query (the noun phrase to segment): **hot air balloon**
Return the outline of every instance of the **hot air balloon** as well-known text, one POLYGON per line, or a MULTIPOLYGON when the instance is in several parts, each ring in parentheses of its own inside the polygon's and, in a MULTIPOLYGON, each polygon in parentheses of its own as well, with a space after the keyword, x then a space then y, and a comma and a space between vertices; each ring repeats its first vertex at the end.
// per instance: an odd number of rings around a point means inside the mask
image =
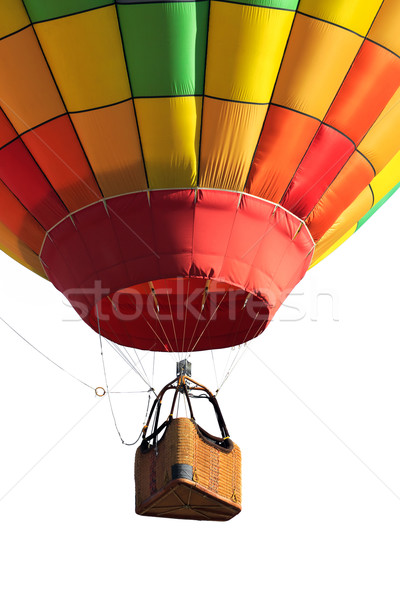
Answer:
MULTIPOLYGON (((121 345, 148 350, 187 353, 242 344, 261 334, 284 300, 309 269, 356 231, 398 188, 400 167, 400 6, 397 0, 284 0, 200 1, 74 0, 0 0, 0 248, 10 256, 49 281, 65 295, 84 321, 101 335, 121 345)), ((189 373, 178 373, 177 387, 189 373)))

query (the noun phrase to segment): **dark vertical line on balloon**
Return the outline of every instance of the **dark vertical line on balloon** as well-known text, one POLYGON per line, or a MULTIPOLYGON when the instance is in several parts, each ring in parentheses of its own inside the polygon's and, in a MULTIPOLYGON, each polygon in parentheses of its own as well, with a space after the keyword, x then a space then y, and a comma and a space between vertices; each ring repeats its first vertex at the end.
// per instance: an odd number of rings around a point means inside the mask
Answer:
POLYGON ((375 204, 375 195, 372 187, 370 183, 368 187, 370 188, 372 196, 372 202, 371 209, 375 204))
POLYGON ((117 0, 115 0, 115 6, 118 25, 123 53, 124 57, 127 76, 131 93, 132 98, 132 102, 134 114, 138 135, 140 149, 147 188, 149 189, 149 182, 146 165, 143 149, 140 130, 139 125, 135 103, 132 83, 128 66, 128 62, 124 39, 121 26, 120 15, 117 0))
MULTIPOLYGON (((381 4, 375 15, 375 16, 365 36, 362 36, 351 30, 344 28, 342 28, 364 39, 362 42, 338 88, 321 121, 321 125, 325 124, 325 120, 328 114, 340 92, 354 64, 362 49, 368 34, 372 27, 383 4, 383 0, 382 0, 381 4)), ((296 173, 309 150, 320 128, 318 128, 314 136, 298 164, 283 194, 281 199, 284 198, 294 178, 296 173)), ((357 150, 357 147, 365 136, 367 132, 366 132, 357 145, 354 140, 350 140, 354 143, 355 148, 352 154, 336 175, 334 179, 327 188, 324 193, 330 188, 337 177, 347 163, 357 150)), ((322 195, 305 218, 307 220, 313 211, 319 203, 322 197, 322 195)), ((301 197, 291 210, 292 213, 302 198, 301 197)), ((376 173, 374 167, 366 157, 364 157, 370 163, 375 175, 376 173)), ((321 20, 314 17, 310 17, 316 20, 321 20)), ((342 132, 338 132, 344 135, 342 132)))
MULTIPOLYGON (((104 194, 89 160, 84 147, 83 148, 82 142, 77 132, 60 90, 56 80, 43 49, 32 21, 29 13, 25 5, 25 0, 22 0, 23 5, 31 23, 31 26, 35 36, 43 57, 58 93, 62 104, 65 110, 65 114, 68 118, 72 128, 75 134, 92 174, 94 178, 102 196, 104 197, 104 194)), ((95 189, 91 191, 95 193, 95 189)), ((71 212, 67 208, 68 213, 71 212)))
POLYGON ((204 114, 205 85, 206 81, 207 62, 208 54, 209 30, 210 26, 210 22, 211 4, 213 0, 209 0, 208 7, 207 27, 206 34, 206 41, 207 41, 205 54, 204 59, 204 68, 203 87, 203 91, 201 109, 201 118, 199 136, 198 158, 197 175, 197 180, 196 185, 199 186, 200 176, 201 154, 201 145, 203 128, 204 114))
MULTIPOLYGON (((23 208, 32 219, 40 226, 43 231, 43 237, 44 239, 46 233, 46 229, 42 223, 38 220, 36 216, 32 214, 32 213, 15 194, 10 187, 6 184, 2 178, 0 178, 0 180, 4 186, 12 195, 23 208)), ((25 242, 28 247, 30 247, 26 242, 25 242)), ((34 251, 32 248, 32 251, 34 251)))
MULTIPOLYGON (((363 157, 373 170, 374 176, 376 175, 375 169, 370 161, 363 156, 356 148, 348 159, 340 169, 331 183, 325 191, 323 195, 328 191, 331 187, 345 168, 351 158, 356 154, 358 154, 363 157)), ((302 219, 308 226, 307 221, 310 217, 313 212, 318 205, 322 197, 319 200, 312 208, 306 216, 302 217, 302 219)), ((350 206, 354 200, 353 200, 344 210, 350 206)), ((303 196, 297 201, 299 202, 303 196)), ((341 157, 339 157, 338 162, 341 157)), ((342 212, 339 214, 342 214, 343 210, 342 212)))
MULTIPOLYGON (((368 30, 363 38, 363 41, 360 46, 336 93, 325 114, 322 122, 325 120, 327 115, 345 82, 349 73, 361 51, 369 33, 383 5, 384 0, 382 0, 381 4, 374 17, 368 30)), ((353 152, 346 162, 341 168, 336 175, 334 179, 325 191, 324 194, 329 190, 351 158, 356 153, 360 154, 369 164, 373 171, 375 177, 376 175, 376 170, 374 166, 370 160, 363 154, 359 152, 357 148, 370 130, 372 125, 364 134, 357 144, 353 143, 355 144, 355 148, 353 152)), ((312 213, 318 205, 321 199, 321 197, 303 220, 308 220, 312 213)))
POLYGON ((294 10, 294 16, 287 39, 285 47, 276 77, 274 85, 271 94, 270 101, 268 105, 263 123, 261 127, 260 132, 250 164, 247 176, 242 189, 243 193, 245 191, 247 186, 249 177, 251 172, 255 157, 258 147, 264 128, 271 104, 276 87, 282 67, 286 52, 289 42, 296 18, 297 13, 297 9, 294 10))

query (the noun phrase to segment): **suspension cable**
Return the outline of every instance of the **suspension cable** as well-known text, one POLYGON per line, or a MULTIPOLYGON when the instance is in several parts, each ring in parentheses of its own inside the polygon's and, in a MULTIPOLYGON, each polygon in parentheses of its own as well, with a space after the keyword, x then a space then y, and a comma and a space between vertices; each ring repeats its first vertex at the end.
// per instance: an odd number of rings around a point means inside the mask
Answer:
POLYGON ((0 320, 10 329, 17 335, 32 348, 42 356, 62 371, 83 385, 89 388, 94 391, 96 388, 83 381, 68 371, 57 363, 52 359, 45 354, 32 343, 28 340, 21 334, 2 317, 0 315, 0 320))
POLYGON ((149 382, 136 367, 138 363, 141 364, 140 358, 138 356, 138 362, 136 363, 133 362, 129 355, 127 356, 124 354, 122 348, 113 342, 106 338, 107 342, 110 346, 126 363, 142 380, 149 388, 153 388, 152 387, 149 382))
MULTIPOLYGON (((99 338, 100 350, 102 362, 104 376, 107 396, 111 413, 117 433, 123 445, 132 446, 136 444, 139 440, 141 436, 141 431, 138 437, 135 441, 129 443, 124 440, 121 434, 117 423, 116 418, 111 400, 110 391, 108 383, 103 347, 101 332, 99 315, 98 311, 98 307, 96 305, 97 322, 98 326, 99 338)), ((151 388, 149 388, 148 393, 148 400, 144 422, 145 425, 150 404, 151 392, 155 391, 151 388)))

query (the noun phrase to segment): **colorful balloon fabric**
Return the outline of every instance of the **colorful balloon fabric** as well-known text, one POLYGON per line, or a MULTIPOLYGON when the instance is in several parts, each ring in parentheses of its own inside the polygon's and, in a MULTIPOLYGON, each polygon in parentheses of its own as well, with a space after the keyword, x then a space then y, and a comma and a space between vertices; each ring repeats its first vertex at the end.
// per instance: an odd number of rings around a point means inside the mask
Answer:
POLYGON ((68 299, 91 328, 124 345, 154 350, 192 351, 240 344, 259 334, 304 273, 358 229, 400 185, 400 2, 396 0, 189 0, 165 2, 158 0, 0 0, 0 248, 29 269, 50 280, 68 299))

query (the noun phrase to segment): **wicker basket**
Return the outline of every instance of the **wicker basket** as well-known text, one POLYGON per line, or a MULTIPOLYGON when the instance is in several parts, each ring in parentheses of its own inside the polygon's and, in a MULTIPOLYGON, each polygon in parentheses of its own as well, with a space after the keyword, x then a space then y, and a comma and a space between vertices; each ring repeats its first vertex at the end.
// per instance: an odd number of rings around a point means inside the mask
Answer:
POLYGON ((136 512, 141 515, 186 519, 225 521, 231 519, 241 511, 241 457, 240 448, 227 438, 223 445, 197 425, 194 419, 184 418, 169 419, 162 437, 154 446, 144 443, 137 449, 135 462, 136 502, 136 512))

